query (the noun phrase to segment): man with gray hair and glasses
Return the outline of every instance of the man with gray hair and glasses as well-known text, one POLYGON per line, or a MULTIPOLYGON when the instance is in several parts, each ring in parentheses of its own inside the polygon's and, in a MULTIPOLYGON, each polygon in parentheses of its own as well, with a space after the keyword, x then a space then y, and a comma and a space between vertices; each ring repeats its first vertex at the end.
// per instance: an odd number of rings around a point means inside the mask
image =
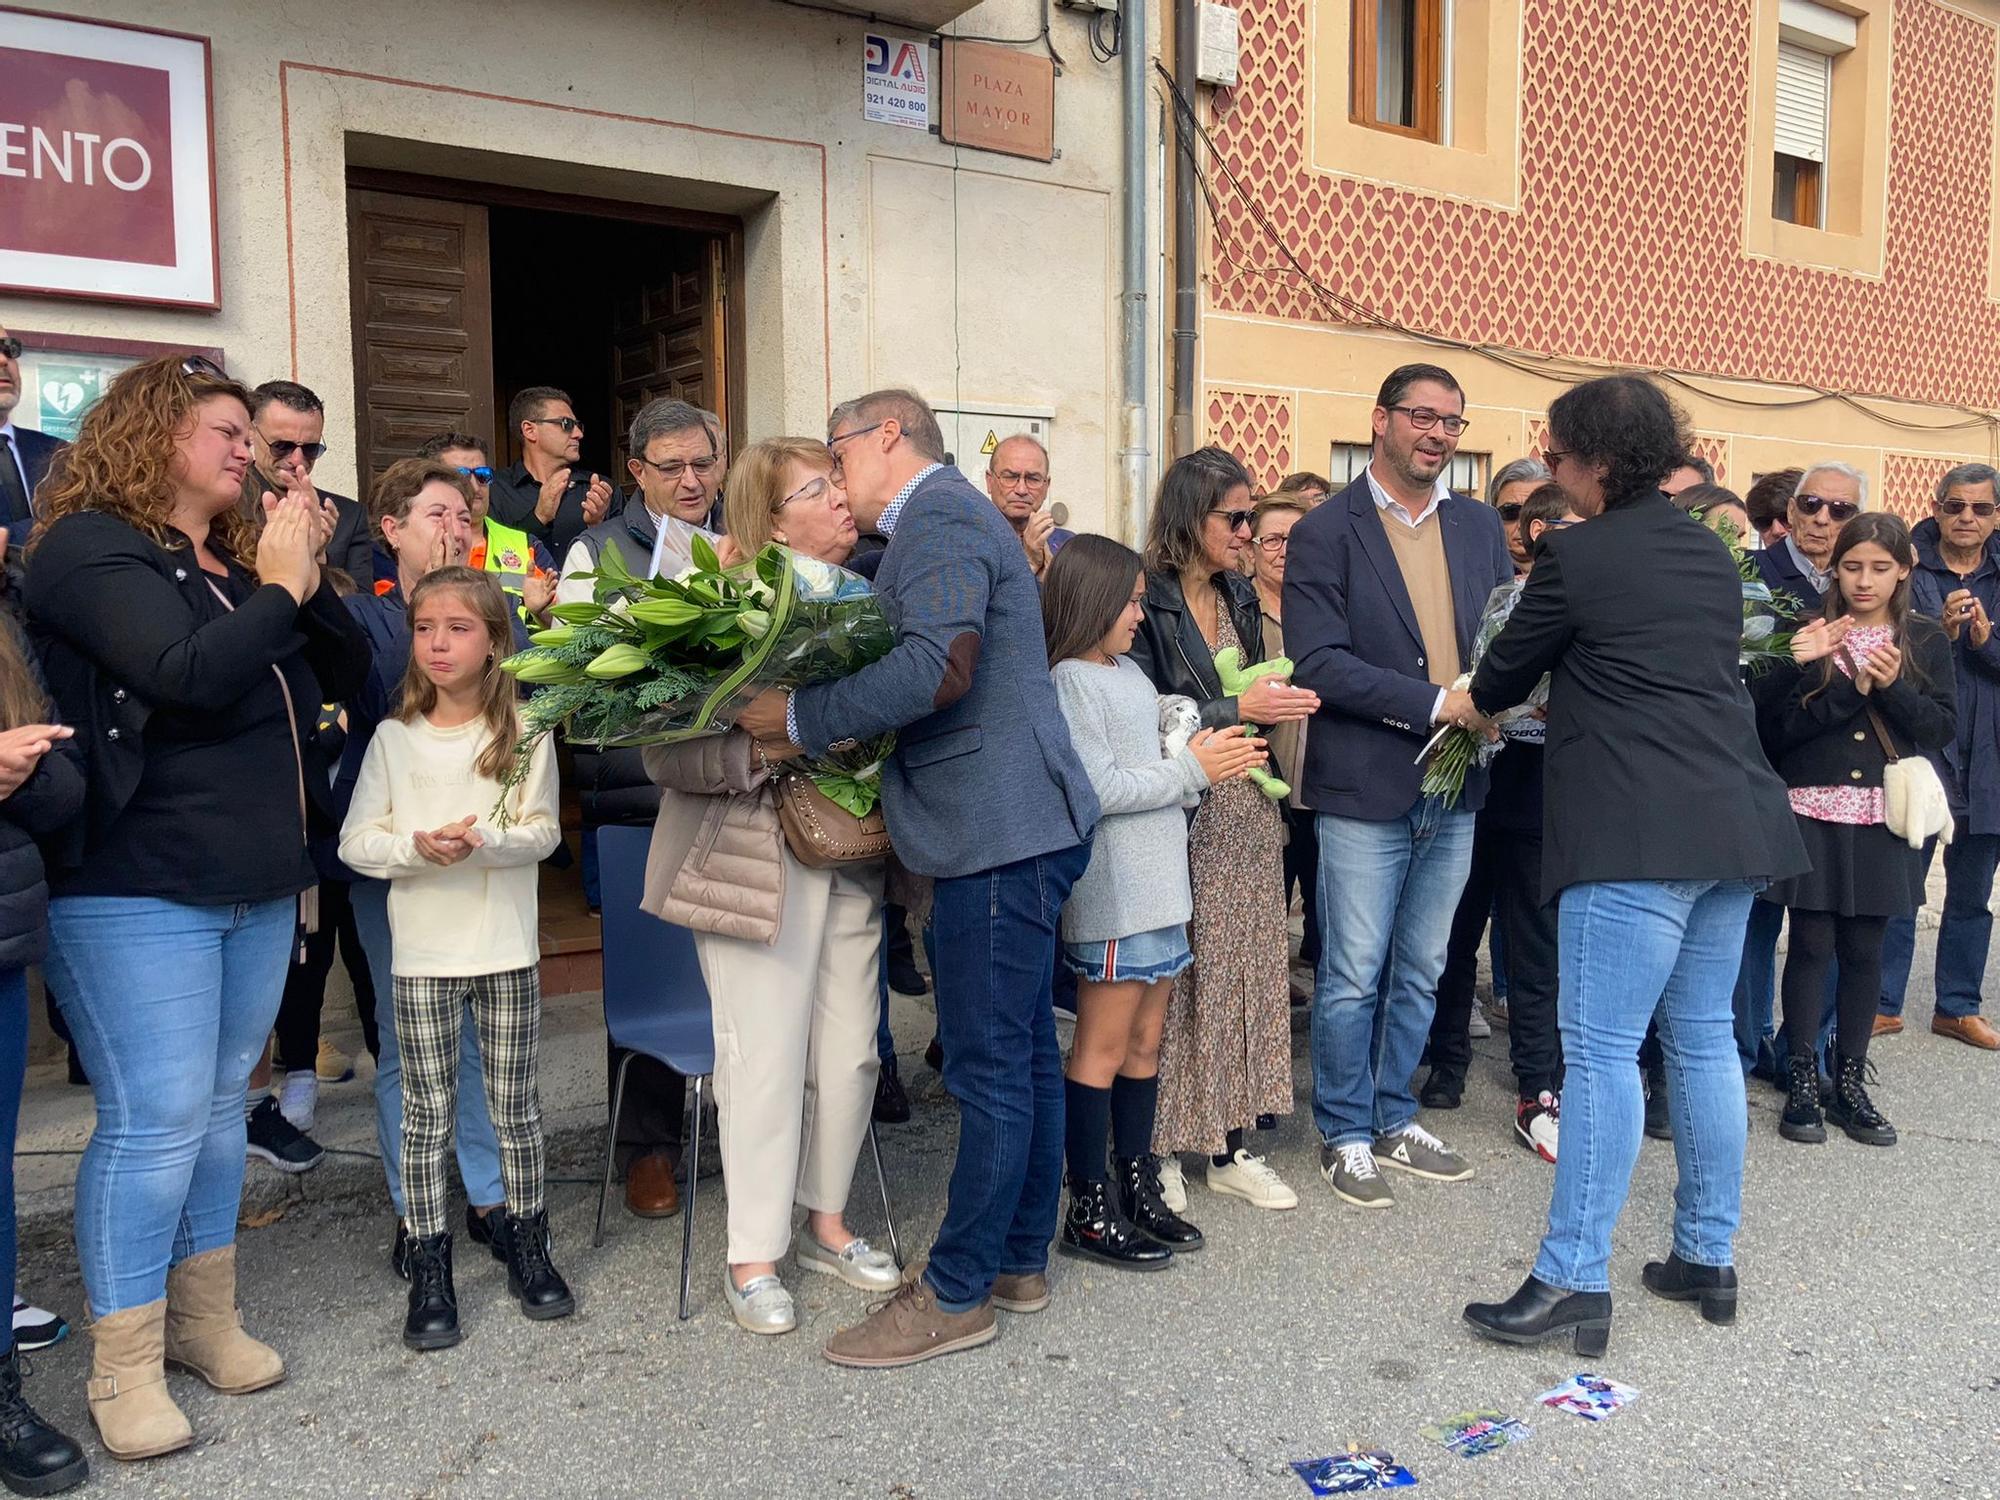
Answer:
POLYGON ((1831 583, 1831 556, 1840 528, 1866 508, 1869 481, 1866 473, 1844 462, 1824 461, 1807 466, 1787 508, 1788 534, 1782 542, 1755 553, 1756 565, 1764 583, 1799 600, 1802 618, 1818 614, 1831 583))
MULTIPOLYGON (((1982 1050, 2000 1050, 2000 1033, 1979 1012, 1993 923, 1990 901, 2000 860, 2000 644, 1992 624, 2000 614, 2000 560, 1993 539, 2000 520, 2000 471, 1976 461, 1952 468, 1937 483, 1930 516, 1911 530, 1918 564, 1910 579, 1912 610, 1941 620, 1952 647, 1959 716, 1956 740, 1937 757, 1958 830, 1944 852, 1946 891, 1935 956, 1935 999, 1931 1031, 1982 1050)), ((1898 1034, 1915 943, 1915 914, 1889 921, 1883 952, 1882 991, 1873 1035, 1898 1034)))
POLYGON ((1075 534, 1058 526, 1047 508, 1051 471, 1048 450, 1037 438, 1023 431, 1000 441, 990 456, 984 483, 988 494, 1018 536, 1033 573, 1041 580, 1057 551, 1075 534))

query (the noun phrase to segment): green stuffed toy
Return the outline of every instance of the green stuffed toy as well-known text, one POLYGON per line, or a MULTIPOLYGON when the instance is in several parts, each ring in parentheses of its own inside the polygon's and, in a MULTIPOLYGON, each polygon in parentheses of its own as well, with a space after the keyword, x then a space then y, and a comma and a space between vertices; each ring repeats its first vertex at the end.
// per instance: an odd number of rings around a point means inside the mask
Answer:
MULTIPOLYGON (((1230 647, 1215 653, 1214 661, 1224 696, 1239 697, 1258 677, 1274 674, 1289 679, 1294 666, 1288 658, 1280 657, 1244 667, 1239 648, 1230 647)), ((1248 772, 1248 778, 1271 799, 1281 801, 1290 795, 1291 789, 1288 783, 1259 766, 1248 772)), ((1246 721, 1245 728, 1257 728, 1246 721)))

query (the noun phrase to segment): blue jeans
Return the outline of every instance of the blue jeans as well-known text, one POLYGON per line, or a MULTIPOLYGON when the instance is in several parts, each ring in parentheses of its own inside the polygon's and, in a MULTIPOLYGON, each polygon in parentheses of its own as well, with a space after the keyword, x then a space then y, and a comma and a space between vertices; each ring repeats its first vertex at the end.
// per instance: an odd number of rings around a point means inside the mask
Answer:
POLYGON ((26 970, 17 968, 0 970, 0 1128, 5 1130, 0 1145, 4 1147, 4 1158, 0 1158, 0 1280, 10 1308, 17 1270, 17 1232, 14 1191, 14 1151, 26 1064, 28 1016, 26 970))
POLYGON ((1056 956, 1058 916, 1072 886, 1089 864, 1089 841, 977 874, 936 880, 933 910, 936 999, 946 1089, 960 1104, 960 1128, 946 1211, 930 1255, 926 1279, 945 1311, 964 1312, 985 1302, 997 1274, 1026 1275, 1044 1272, 1058 1217, 1064 1155, 1064 1097, 1061 1059, 1049 997, 1056 956))
POLYGON ((1665 1063, 1678 1169, 1672 1248, 1685 1260, 1705 1267, 1730 1265, 1739 1220, 1747 1124, 1743 1074, 1737 1060, 1729 998, 1740 967, 1754 887, 1745 881, 1633 881, 1572 884, 1560 895, 1560 1025, 1567 1068, 1563 1098, 1563 1136, 1547 1230, 1532 1274, 1550 1286, 1572 1291, 1607 1291, 1613 1227, 1624 1204, 1640 1148, 1644 1109, 1641 1076, 1632 1061, 1655 1015, 1665 1063))
MULTIPOLYGON (((1993 925, 1989 903, 2000 862, 2000 836, 1960 833, 1944 852, 1946 890, 1935 958, 1935 1016, 1959 1018, 1978 1014, 1993 925)), ((1915 945, 1915 914, 1890 920, 1884 942, 1880 1014, 1901 1016, 1915 945)))
MULTIPOLYGON (((353 883, 351 895, 356 924, 374 982, 380 1047, 374 1088, 377 1110, 378 1142, 390 1197, 399 1218, 406 1215, 401 1166, 403 1114, 402 1069, 391 994, 393 945, 388 913, 388 882, 364 878, 353 883)), ((507 1202, 500 1166, 500 1146, 487 1109, 484 1068, 475 1026, 466 1025, 461 1032, 454 1140, 456 1157, 469 1202, 484 1208, 507 1202)))
POLYGON ((1447 811, 1437 799, 1421 799, 1404 816, 1381 823, 1322 814, 1317 817, 1322 944, 1311 1023, 1314 1120, 1322 1140, 1334 1146, 1370 1141, 1412 1122, 1419 1108, 1410 1087, 1432 1024, 1453 919, 1471 864, 1475 817, 1471 812, 1447 811))
POLYGON ((92 1086, 98 1118, 77 1174, 75 1220, 78 1252, 90 1308, 98 1318, 163 1299, 170 1264, 234 1242, 246 1160, 245 1090, 274 1022, 292 955, 298 904, 291 898, 253 904, 195 906, 146 897, 72 896, 50 902, 48 975, 92 1086))

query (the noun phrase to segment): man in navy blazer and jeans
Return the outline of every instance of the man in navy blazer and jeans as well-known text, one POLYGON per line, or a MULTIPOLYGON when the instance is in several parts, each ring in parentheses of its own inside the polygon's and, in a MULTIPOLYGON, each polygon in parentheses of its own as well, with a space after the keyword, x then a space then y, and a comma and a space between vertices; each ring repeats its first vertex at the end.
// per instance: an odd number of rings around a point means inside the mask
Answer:
POLYGON ((1294 681, 1322 699, 1306 738, 1302 799, 1318 818, 1322 947, 1311 1019, 1315 1122, 1322 1138, 1322 1172, 1339 1198, 1361 1208, 1393 1207, 1378 1161, 1432 1180, 1459 1181, 1473 1175, 1468 1163, 1418 1124, 1411 1082, 1430 1028, 1453 915, 1469 870, 1475 820, 1486 791, 1486 771, 1472 769, 1456 808, 1420 793, 1419 751, 1440 726, 1487 727, 1456 680, 1470 668, 1474 638, 1490 594, 1514 573, 1498 512, 1450 490, 1446 473, 1465 424, 1463 391, 1450 373, 1434 365, 1406 365, 1389 374, 1373 411, 1374 455, 1360 479, 1302 519, 1291 532, 1283 611, 1287 654, 1295 663, 1294 681))
POLYGON ((1100 808, 1053 696, 1038 587, 1015 532, 989 499, 944 461, 943 440, 931 408, 909 391, 887 390, 841 404, 830 417, 829 437, 857 526, 890 539, 874 581, 898 642, 888 655, 842 681, 762 695, 737 722, 771 751, 797 746, 817 755, 837 741, 897 731, 897 746, 883 773, 883 809, 900 860, 933 880, 938 1022, 947 1088, 961 1105, 960 1135, 945 1214, 925 1271, 861 1324, 834 1335, 824 1351, 831 1362, 858 1367, 894 1367, 987 1342, 997 1333, 993 1307, 1032 1313, 1047 1304, 1047 1252, 1057 1226, 1063 1157, 1063 1080, 1050 996, 1060 908, 1086 863, 1100 808))

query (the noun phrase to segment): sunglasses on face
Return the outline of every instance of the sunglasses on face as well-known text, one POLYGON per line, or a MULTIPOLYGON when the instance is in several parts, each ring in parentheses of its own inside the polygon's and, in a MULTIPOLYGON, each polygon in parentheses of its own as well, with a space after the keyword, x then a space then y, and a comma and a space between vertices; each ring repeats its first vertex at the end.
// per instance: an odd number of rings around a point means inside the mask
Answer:
POLYGON ((18 360, 24 351, 24 344, 19 338, 11 336, 0 337, 0 357, 18 360))
POLYGON ((557 425, 567 436, 579 432, 582 428, 581 421, 573 416, 562 416, 537 419, 531 419, 542 425, 557 425))
POLYGON ((706 479, 720 461, 715 457, 700 458, 692 460, 669 460, 663 463, 657 463, 642 456, 639 461, 642 465, 654 469, 667 482, 677 484, 688 471, 692 470, 698 479, 706 479))
POLYGON ((1496 509, 1504 522, 1511 524, 1517 521, 1523 508, 1522 504, 1518 502, 1509 502, 1498 505, 1496 509))
POLYGON ((1841 500, 1832 500, 1809 494, 1794 497, 1793 503, 1804 516, 1817 517, 1823 509, 1832 520, 1844 524, 1860 513, 1860 507, 1857 503, 1841 500))
POLYGON ((1223 517, 1232 532, 1238 530, 1250 530, 1255 512, 1251 509, 1230 510, 1212 509, 1207 514, 1223 517))
POLYGON ((1970 511, 1974 516, 1982 519, 1992 517, 1996 511, 1996 503, 1991 501, 1972 501, 1961 499, 1950 499, 1938 503, 1937 508, 1943 515, 1958 516, 1970 511))
POLYGON ((299 455, 308 468, 314 465, 327 450, 327 445, 323 443, 301 443, 288 440, 275 440, 264 438, 275 462, 282 463, 295 454, 299 455))
POLYGON ((482 465, 473 467, 457 466, 457 473, 477 479, 482 484, 489 483, 494 472, 491 467, 482 465))

